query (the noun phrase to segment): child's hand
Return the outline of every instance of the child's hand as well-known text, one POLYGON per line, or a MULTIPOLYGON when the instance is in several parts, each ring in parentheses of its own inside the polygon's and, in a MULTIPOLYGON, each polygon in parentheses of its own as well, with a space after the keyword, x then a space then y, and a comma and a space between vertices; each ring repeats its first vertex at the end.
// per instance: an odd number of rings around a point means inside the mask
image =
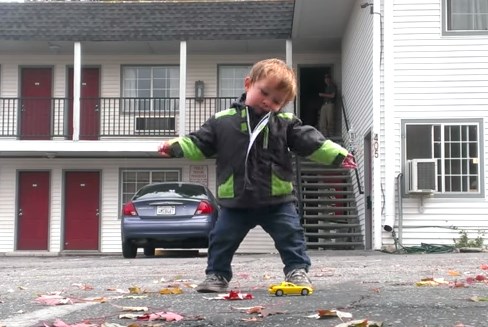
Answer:
POLYGON ((350 153, 349 152, 342 162, 341 165, 342 168, 354 169, 357 168, 357 164, 356 164, 354 156, 350 153))
POLYGON ((158 146, 158 150, 159 154, 163 157, 170 157, 170 144, 167 142, 163 142, 158 146))

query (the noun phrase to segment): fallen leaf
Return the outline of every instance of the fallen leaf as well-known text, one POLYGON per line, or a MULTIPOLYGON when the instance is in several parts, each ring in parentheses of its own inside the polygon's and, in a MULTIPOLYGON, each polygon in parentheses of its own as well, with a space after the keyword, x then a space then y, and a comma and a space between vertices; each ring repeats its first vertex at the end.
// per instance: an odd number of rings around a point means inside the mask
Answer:
POLYGON ((159 312, 157 313, 147 313, 143 315, 138 317, 137 320, 150 321, 158 320, 171 321, 178 321, 184 319, 184 317, 178 314, 171 312, 159 312))
POLYGON ((36 303, 37 302, 44 305, 63 305, 72 304, 76 302, 80 302, 67 297, 64 297, 60 295, 42 295, 35 299, 36 303))
POLYGON ((383 322, 368 321, 369 320, 366 319, 362 320, 356 320, 340 324, 335 326, 336 327, 381 327, 383 326, 383 322))
POLYGON ((483 281, 487 280, 487 277, 484 275, 478 275, 474 278, 478 281, 483 281))
POLYGON ((75 286, 79 288, 79 289, 86 290, 93 290, 93 286, 92 286, 88 284, 77 283, 73 283, 72 286, 75 286))
POLYGON ((460 276, 461 274, 460 272, 452 270, 449 270, 448 273, 449 276, 460 276))
POLYGON ((122 311, 129 311, 136 312, 141 311, 145 312, 149 310, 148 309, 147 307, 122 307, 122 311))
POLYGON ((132 294, 139 294, 143 293, 143 292, 140 287, 136 286, 133 286, 128 288, 129 289, 129 293, 132 294))
POLYGON ((97 324, 83 323, 68 324, 63 321, 59 319, 56 319, 53 324, 52 326, 55 327, 98 327, 98 325, 97 324))
POLYGON ((313 315, 307 316, 308 318, 323 319, 333 318, 337 317, 341 319, 346 318, 352 318, 352 314, 350 313, 337 310, 333 309, 321 309, 316 312, 318 313, 313 315))
POLYGON ((262 278, 264 280, 269 280, 273 277, 272 276, 266 273, 265 273, 262 278))
POLYGON ((287 312, 285 311, 284 311, 273 309, 263 309, 260 314, 262 317, 266 317, 270 315, 283 314, 287 312))
POLYGON ((254 298, 252 294, 248 293, 241 293, 237 291, 231 291, 227 294, 218 294, 217 296, 213 297, 204 297, 205 299, 212 300, 247 300, 252 299, 254 298))
POLYGON ((471 301, 478 302, 488 302, 488 297, 484 297, 474 296, 470 298, 471 301))
POLYGON ((480 269, 484 270, 488 270, 488 264, 481 264, 480 269))
POLYGON ((177 287, 172 287, 168 288, 164 288, 159 291, 159 293, 164 295, 165 294, 182 294, 183 292, 181 288, 177 287))

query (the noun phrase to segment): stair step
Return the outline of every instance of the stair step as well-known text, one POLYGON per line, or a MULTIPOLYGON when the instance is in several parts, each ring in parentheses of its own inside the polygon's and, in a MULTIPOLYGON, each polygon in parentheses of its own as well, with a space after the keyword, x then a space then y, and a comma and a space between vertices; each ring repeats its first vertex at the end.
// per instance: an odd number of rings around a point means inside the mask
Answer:
POLYGON ((306 206, 304 206, 302 207, 303 211, 317 212, 320 211, 350 211, 357 210, 356 206, 352 207, 353 206, 344 207, 330 206, 312 207, 306 206))
POLYGON ((351 190, 353 184, 349 182, 347 183, 329 183, 323 182, 319 183, 303 182, 301 184, 301 188, 304 189, 316 189, 314 190, 320 189, 339 188, 345 190, 351 190))
POLYGON ((320 198, 306 198, 302 199, 302 203, 313 204, 332 203, 341 203, 354 202, 355 204, 355 200, 352 198, 336 198, 334 197, 330 198, 326 196, 324 196, 320 198))
POLYGON ((323 178, 350 178, 349 171, 350 170, 335 170, 331 172, 329 169, 319 168, 304 168, 300 169, 301 176, 313 176, 323 178))
POLYGON ((352 190, 348 191, 337 190, 329 189, 325 189, 321 190, 305 190, 301 192, 303 196, 304 195, 314 195, 318 196, 337 195, 349 195, 353 196, 354 194, 354 192, 352 190))
POLYGON ((324 238, 336 238, 351 237, 355 237, 362 236, 362 234, 357 232, 344 232, 340 233, 322 232, 305 232, 305 236, 311 237, 324 238))
POLYGON ((333 229, 337 230, 350 229, 354 229, 360 227, 360 224, 356 222, 357 223, 347 223, 342 225, 344 226, 335 226, 332 224, 312 224, 307 222, 301 225, 308 230, 304 231, 307 232, 310 230, 315 229, 331 230, 333 229))
POLYGON ((330 214, 317 214, 319 215, 304 214, 302 219, 315 220, 330 220, 334 221, 339 220, 343 220, 348 221, 352 219, 359 219, 357 214, 350 214, 348 215, 344 214, 340 215, 330 214))

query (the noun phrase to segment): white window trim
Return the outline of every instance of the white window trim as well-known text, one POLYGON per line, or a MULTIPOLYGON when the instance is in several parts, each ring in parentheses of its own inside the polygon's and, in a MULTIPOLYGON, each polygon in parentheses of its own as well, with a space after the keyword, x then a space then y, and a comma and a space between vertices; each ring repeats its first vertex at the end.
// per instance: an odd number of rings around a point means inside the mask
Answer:
MULTIPOLYGON (((445 193, 437 192, 433 194, 434 197, 443 198, 485 198, 485 192, 484 161, 484 125, 482 119, 417 119, 406 119, 401 121, 402 137, 401 168, 405 179, 408 174, 406 174, 408 168, 407 163, 406 150, 407 146, 406 125, 437 125, 441 124, 446 125, 459 125, 478 124, 478 157, 479 161, 478 166, 479 187, 478 185, 479 192, 447 192, 445 193)), ((406 190, 406 180, 404 180, 402 190, 402 196, 407 197, 409 196, 406 190)), ((438 167, 438 172, 441 172, 441 167, 438 167)))
POLYGON ((448 27, 449 22, 448 1, 451 1, 449 0, 442 0, 442 15, 441 19, 442 27, 442 35, 445 36, 484 36, 488 35, 488 30, 449 30, 448 27))

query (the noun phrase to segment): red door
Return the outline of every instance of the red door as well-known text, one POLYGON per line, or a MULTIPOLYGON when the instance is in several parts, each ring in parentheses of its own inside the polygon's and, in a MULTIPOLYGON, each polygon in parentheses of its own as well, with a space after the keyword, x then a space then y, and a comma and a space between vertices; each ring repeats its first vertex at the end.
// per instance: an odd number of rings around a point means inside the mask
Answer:
POLYGON ((35 172, 20 172, 18 176, 17 230, 17 250, 48 250, 48 236, 50 192, 50 173, 45 171, 37 171, 35 172))
POLYGON ((99 250, 99 223, 100 187, 99 172, 67 172, 65 175, 65 201, 64 224, 64 250, 99 250))
POLYGON ((21 73, 21 101, 20 108, 21 112, 20 117, 20 139, 43 140, 51 138, 51 107, 52 85, 52 68, 22 68, 21 73))
MULTIPOLYGON (((99 70, 98 68, 82 68, 82 76, 80 100, 80 140, 93 140, 98 139, 99 133, 99 85, 100 81, 99 70)), ((68 121, 68 134, 70 138, 72 138, 73 132, 73 104, 71 100, 70 105, 68 121)), ((73 100, 73 68, 70 68, 68 74, 68 86, 69 98, 73 100)))

